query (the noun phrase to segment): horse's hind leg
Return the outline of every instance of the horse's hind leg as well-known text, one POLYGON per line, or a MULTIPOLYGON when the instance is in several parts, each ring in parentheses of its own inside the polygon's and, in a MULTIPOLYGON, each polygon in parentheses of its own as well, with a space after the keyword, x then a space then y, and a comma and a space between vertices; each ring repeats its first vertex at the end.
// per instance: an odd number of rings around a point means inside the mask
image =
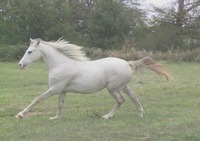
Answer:
POLYGON ((60 118, 61 113, 64 103, 65 93, 61 93, 59 96, 58 101, 58 107, 57 112, 55 117, 48 118, 51 120, 60 118))
POLYGON ((143 117, 143 113, 144 111, 135 93, 135 92, 126 85, 123 89, 123 92, 126 93, 135 104, 137 108, 140 113, 140 116, 143 117))
POLYGON ((103 116, 104 119, 108 119, 112 118, 115 113, 117 110, 125 100, 124 99, 120 93, 119 91, 109 91, 109 92, 117 102, 117 103, 113 108, 109 114, 108 112, 108 114, 103 116))

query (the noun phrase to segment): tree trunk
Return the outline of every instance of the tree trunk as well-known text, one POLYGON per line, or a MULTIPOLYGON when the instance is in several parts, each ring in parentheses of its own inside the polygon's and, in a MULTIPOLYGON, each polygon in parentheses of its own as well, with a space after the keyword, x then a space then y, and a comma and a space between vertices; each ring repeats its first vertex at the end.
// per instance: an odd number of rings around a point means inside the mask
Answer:
POLYGON ((177 12, 176 23, 178 27, 182 27, 183 25, 184 19, 186 15, 186 12, 184 8, 184 0, 178 0, 178 11, 177 12))

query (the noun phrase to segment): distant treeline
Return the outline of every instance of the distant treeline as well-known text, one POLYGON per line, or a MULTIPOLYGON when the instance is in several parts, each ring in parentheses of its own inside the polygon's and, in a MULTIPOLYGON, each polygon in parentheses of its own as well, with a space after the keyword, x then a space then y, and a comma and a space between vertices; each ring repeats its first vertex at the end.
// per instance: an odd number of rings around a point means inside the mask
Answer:
MULTIPOLYGON (((4 56, 3 52, 5 45, 27 45, 29 41, 29 38, 40 38, 47 41, 59 39, 61 37, 73 43, 83 46, 101 48, 102 50, 111 49, 118 50, 124 47, 133 47, 140 50, 155 51, 160 51, 165 52, 172 49, 181 49, 181 50, 198 48, 200 45, 200 15, 198 11, 198 3, 190 2, 190 4, 194 4, 190 11, 185 8, 184 15, 180 18, 181 10, 177 11, 175 7, 170 7, 167 9, 161 9, 154 7, 154 12, 158 12, 156 17, 149 19, 145 10, 140 8, 141 2, 142 1, 134 0, 4 0, 0 2, 0 44, 5 44, 0 46, 0 59, 4 56)), ((173 6, 180 6, 184 0, 181 0, 173 6)))

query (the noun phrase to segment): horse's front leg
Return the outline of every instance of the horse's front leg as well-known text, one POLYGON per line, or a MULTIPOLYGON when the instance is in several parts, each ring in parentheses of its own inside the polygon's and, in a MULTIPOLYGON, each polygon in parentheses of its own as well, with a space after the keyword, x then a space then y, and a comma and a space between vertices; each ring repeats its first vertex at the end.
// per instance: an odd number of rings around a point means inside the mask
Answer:
POLYGON ((64 105, 65 93, 61 93, 59 96, 58 101, 58 106, 56 116, 54 117, 49 118, 50 120, 54 119, 58 119, 60 117, 63 106, 64 105))
POLYGON ((15 117, 18 118, 23 118, 26 112, 28 112, 30 109, 31 108, 35 105, 49 97, 50 97, 56 94, 55 91, 54 91, 50 89, 48 90, 39 96, 34 99, 31 104, 26 107, 25 109, 18 113, 15 117))

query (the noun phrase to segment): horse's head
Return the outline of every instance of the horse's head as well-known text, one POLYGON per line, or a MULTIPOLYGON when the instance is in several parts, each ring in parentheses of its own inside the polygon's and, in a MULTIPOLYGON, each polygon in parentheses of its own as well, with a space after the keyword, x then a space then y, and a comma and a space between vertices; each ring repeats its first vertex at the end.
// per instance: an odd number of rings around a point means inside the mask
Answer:
POLYGON ((38 39, 30 39, 30 45, 28 49, 26 51, 24 55, 20 61, 19 64, 20 68, 24 69, 25 68, 30 64, 40 59, 41 58, 41 54, 39 50, 38 49, 39 43, 40 45, 40 40, 38 39))

